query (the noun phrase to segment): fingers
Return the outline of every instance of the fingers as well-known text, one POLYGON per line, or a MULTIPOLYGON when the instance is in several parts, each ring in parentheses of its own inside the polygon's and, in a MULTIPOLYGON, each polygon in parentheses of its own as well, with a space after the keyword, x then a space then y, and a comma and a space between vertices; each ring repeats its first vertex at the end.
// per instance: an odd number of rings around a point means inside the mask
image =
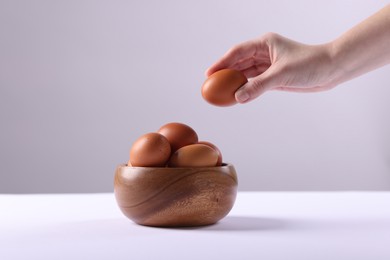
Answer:
POLYGON ((244 60, 240 61, 231 66, 231 69, 234 69, 240 71, 245 74, 246 77, 249 78, 256 76, 263 72, 269 67, 270 67, 271 63, 269 60, 261 60, 257 59, 254 57, 244 60))
POLYGON ((270 65, 271 64, 259 64, 261 65, 256 65, 246 69, 242 71, 241 72, 248 78, 252 78, 257 76, 263 73, 268 69, 269 69, 270 65))
POLYGON ((246 103, 256 98, 261 95, 265 92, 278 86, 278 75, 274 72, 272 67, 271 67, 263 73, 249 81, 239 89, 235 92, 235 97, 238 103, 246 103))
POLYGON ((281 80, 283 73, 277 73, 277 66, 272 65, 271 52, 269 43, 280 37, 277 34, 268 33, 259 38, 239 44, 232 48, 223 55, 221 59, 208 68, 205 73, 207 77, 219 70, 227 68, 235 69, 241 71, 248 78, 253 78, 246 83, 246 84, 236 91, 235 96, 236 100, 240 103, 246 103, 258 97, 268 90, 280 86, 281 80))
MULTIPOLYGON (((235 46, 225 53, 220 60, 219 60, 210 67, 207 69, 205 73, 207 77, 219 70, 226 68, 233 68, 235 64, 241 61, 246 60, 255 56, 257 49, 257 44, 256 42, 252 40, 253 41, 248 41, 235 46)), ((250 64, 253 61, 249 60, 250 64)), ((246 66, 248 65, 243 64, 246 66)))

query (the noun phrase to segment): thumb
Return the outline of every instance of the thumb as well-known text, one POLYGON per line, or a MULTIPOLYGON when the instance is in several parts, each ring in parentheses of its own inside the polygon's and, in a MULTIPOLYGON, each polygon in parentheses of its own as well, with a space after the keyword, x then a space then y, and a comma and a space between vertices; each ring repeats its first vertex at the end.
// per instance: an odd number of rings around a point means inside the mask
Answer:
POLYGON ((246 103, 255 99, 266 91, 278 86, 277 82, 278 78, 272 66, 264 72, 256 77, 253 78, 241 87, 235 92, 235 97, 238 103, 246 103))

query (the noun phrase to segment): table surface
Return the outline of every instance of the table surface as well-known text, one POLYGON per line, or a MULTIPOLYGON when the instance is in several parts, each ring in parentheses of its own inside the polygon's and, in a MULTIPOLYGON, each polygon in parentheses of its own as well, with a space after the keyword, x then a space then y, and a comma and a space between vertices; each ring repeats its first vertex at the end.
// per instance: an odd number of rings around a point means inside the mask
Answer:
POLYGON ((309 260, 327 259, 354 260, 365 259, 390 260, 390 192, 239 192, 235 205, 230 214, 215 225, 197 228, 157 228, 140 226, 125 218, 118 208, 113 194, 65 194, 25 195, 0 195, 0 259, 8 260, 17 259, 168 259, 257 259, 271 260, 278 259, 309 260))

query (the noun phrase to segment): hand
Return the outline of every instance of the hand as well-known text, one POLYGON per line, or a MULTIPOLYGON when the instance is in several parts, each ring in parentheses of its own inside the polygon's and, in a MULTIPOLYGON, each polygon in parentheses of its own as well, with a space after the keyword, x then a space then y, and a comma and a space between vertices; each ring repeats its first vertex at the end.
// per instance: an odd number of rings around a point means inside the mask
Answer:
POLYGON ((232 48, 218 61, 206 71, 206 77, 221 69, 229 68, 241 71, 250 80, 236 92, 235 96, 238 103, 246 103, 256 98, 268 90, 278 90, 298 92, 314 92, 327 90, 337 85, 337 70, 332 66, 331 44, 315 45, 307 45, 299 43, 273 33, 269 33, 257 39, 242 43, 232 48))
POLYGON ((206 71, 207 76, 221 69, 230 68, 241 71, 251 80, 235 92, 236 100, 241 103, 251 101, 268 90, 279 90, 299 92, 314 92, 327 90, 339 84, 390 63, 390 3, 383 8, 346 32, 338 38, 326 44, 318 45, 307 45, 299 43, 273 33, 269 33, 257 39, 242 43, 234 47, 206 71))

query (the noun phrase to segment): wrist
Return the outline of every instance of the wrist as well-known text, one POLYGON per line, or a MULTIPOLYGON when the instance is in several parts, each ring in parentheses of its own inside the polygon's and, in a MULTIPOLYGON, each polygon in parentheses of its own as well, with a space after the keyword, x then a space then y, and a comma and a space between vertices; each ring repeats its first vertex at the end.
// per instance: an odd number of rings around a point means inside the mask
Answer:
POLYGON ((353 64, 349 63, 350 59, 346 58, 345 55, 346 54, 342 49, 336 39, 328 43, 324 44, 327 54, 329 58, 329 67, 330 75, 329 77, 331 80, 330 84, 337 85, 348 80, 353 72, 353 64))

